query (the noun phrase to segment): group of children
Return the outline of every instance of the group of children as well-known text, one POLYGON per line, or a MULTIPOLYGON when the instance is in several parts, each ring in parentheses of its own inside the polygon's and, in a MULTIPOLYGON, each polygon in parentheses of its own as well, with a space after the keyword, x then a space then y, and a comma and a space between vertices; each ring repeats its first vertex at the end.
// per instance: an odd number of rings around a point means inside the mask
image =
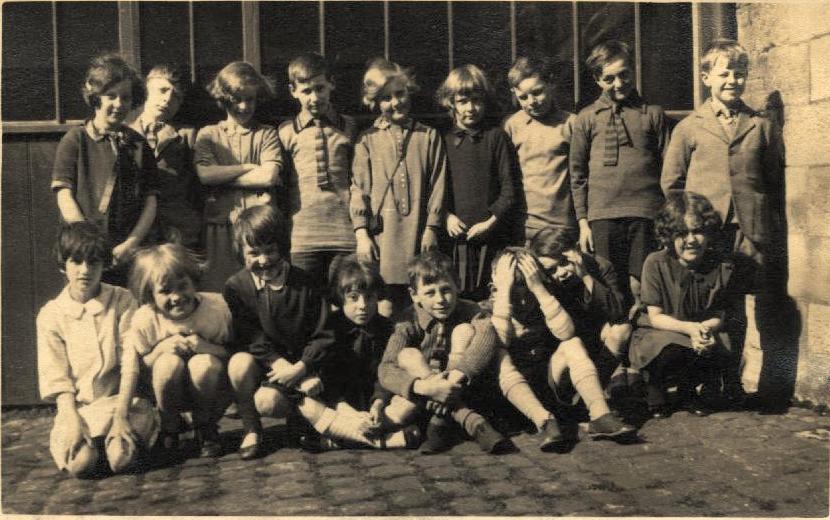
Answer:
POLYGON ((498 429, 501 397, 536 426, 542 451, 563 451, 575 439, 566 429, 569 412, 580 400, 589 413, 588 435, 628 443, 637 432, 610 410, 605 390, 613 373, 643 372, 649 413, 657 419, 673 412, 666 390, 676 382, 680 405, 701 416, 718 398, 742 399, 739 350, 728 334, 743 294, 764 285, 764 268, 776 254, 781 174, 777 135, 767 119, 742 103, 748 55, 735 41, 718 41, 702 58, 701 71, 713 97, 671 131, 662 108, 645 103, 634 86, 634 61, 627 44, 612 41, 596 46, 586 62, 603 94, 576 116, 555 107, 553 67, 545 58, 520 57, 507 76, 520 110, 499 124, 492 123, 492 87, 483 72, 472 64, 452 70, 436 95, 454 121, 444 134, 411 118, 411 96, 419 89, 411 71, 385 59, 370 60, 363 78, 362 102, 379 116, 360 134, 354 119, 337 113, 330 99, 336 85, 324 57, 302 54, 288 65, 289 92, 300 104, 300 114, 275 128, 256 120, 256 107, 275 95, 272 84, 244 61, 224 67, 207 88, 228 117, 198 131, 172 123, 184 96, 183 78, 172 66, 154 66, 144 82, 122 58, 109 54, 93 59, 82 91, 94 116, 65 135, 58 148, 52 184, 63 221, 55 252, 68 284, 37 316, 40 393, 58 404, 50 448, 57 465, 81 477, 108 463, 113 472, 129 467, 146 447, 176 453, 188 410, 201 456, 219 456, 223 450, 216 424, 234 402, 244 430, 238 453, 245 460, 263 455, 263 416, 284 418, 302 446, 315 450, 337 447, 417 448, 428 454, 448 449, 461 431, 491 454, 514 449, 509 437, 498 429), (143 102, 143 109, 129 126, 124 122, 143 102))

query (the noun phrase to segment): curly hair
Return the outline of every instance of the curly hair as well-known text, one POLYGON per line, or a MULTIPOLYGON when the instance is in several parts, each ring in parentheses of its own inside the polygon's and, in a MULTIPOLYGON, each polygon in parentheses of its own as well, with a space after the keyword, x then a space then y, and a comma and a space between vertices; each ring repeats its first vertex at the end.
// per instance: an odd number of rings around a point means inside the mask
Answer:
POLYGON ((438 103, 452 112, 455 98, 456 95, 476 97, 488 102, 492 97, 493 91, 489 81, 483 71, 478 67, 474 65, 468 64, 456 68, 451 71, 436 93, 436 99, 438 103))
POLYGON ((346 293, 353 291, 361 291, 373 294, 380 294, 385 288, 376 263, 360 260, 354 253, 346 256, 338 257, 332 262, 329 272, 331 302, 337 306, 342 306, 346 293))
POLYGON ((196 285, 205 271, 206 266, 199 256, 179 244, 167 243, 142 249, 137 252, 134 258, 129 277, 129 287, 136 300, 143 305, 154 301, 153 296, 154 288, 187 277, 196 285))
POLYGON ((687 233, 689 229, 685 218, 690 217, 694 223, 695 228, 702 228, 707 236, 716 238, 722 225, 721 219, 709 200, 705 196, 689 191, 670 191, 664 204, 655 220, 655 232, 658 240, 672 252, 674 239, 687 233))
POLYGON ((225 66, 208 85, 208 92, 216 101, 220 108, 227 109, 239 96, 241 92, 248 90, 254 90, 257 101, 261 102, 272 98, 276 95, 272 81, 259 73, 250 63, 242 61, 235 61, 225 66))
POLYGON ((362 103, 373 111, 377 108, 377 99, 385 90, 385 89, 393 80, 400 79, 404 81, 408 92, 412 95, 421 89, 416 82, 415 77, 411 70, 383 58, 375 58, 368 62, 367 69, 364 74, 362 84, 362 103))
POLYGON ((78 263, 85 261, 90 263, 101 262, 106 269, 112 262, 112 249, 108 242, 106 234, 96 225, 87 221, 79 221, 81 222, 65 223, 60 226, 54 246, 53 251, 59 269, 64 269, 67 261, 71 259, 78 263))
POLYGON ((84 102, 93 109, 100 108, 100 97, 115 85, 124 81, 130 81, 132 99, 132 108, 139 106, 144 103, 146 96, 144 84, 136 70, 117 53, 107 53, 93 57, 89 63, 82 91, 84 102))

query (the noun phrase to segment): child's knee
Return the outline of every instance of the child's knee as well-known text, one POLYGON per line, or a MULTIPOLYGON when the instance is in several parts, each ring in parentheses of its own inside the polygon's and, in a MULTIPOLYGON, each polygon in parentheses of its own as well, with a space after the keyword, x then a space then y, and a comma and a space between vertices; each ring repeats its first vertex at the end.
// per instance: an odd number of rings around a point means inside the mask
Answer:
POLYGON ((261 416, 272 417, 283 417, 290 411, 291 403, 278 389, 267 387, 261 387, 254 393, 254 400, 257 411, 261 416))
POLYGON ((67 460, 66 469, 72 477, 83 478, 90 476, 97 466, 100 458, 100 454, 97 448, 84 443, 76 452, 76 453, 67 460))
POLYGON ((633 330, 631 325, 627 323, 621 323, 619 324, 606 324, 603 328, 601 334, 601 340, 612 354, 616 357, 621 357, 626 353, 628 344, 633 330))
POLYGON ((187 364, 191 379, 197 384, 200 382, 208 380, 216 381, 221 376, 223 369, 223 364, 219 358, 210 354, 196 354, 189 359, 187 364))
POLYGON ((475 335, 475 329, 470 323, 464 323, 456 326, 453 330, 451 336, 451 355, 462 355, 466 350, 475 335))
POLYGON ((135 462, 137 455, 135 446, 128 443, 124 440, 119 438, 110 438, 106 444, 105 450, 108 463, 111 469, 114 473, 118 473, 127 469, 135 462))
POLYGON ((255 377, 257 368, 256 359, 250 354, 245 352, 241 352, 233 355, 230 359, 228 365, 228 375, 232 383, 236 386, 244 381, 255 377))
POLYGON ((425 369, 430 370, 421 352, 415 348, 403 348, 398 354, 397 359, 399 367, 406 371, 411 375, 418 377, 420 377, 425 369))
POLYGON ((166 383, 170 381, 181 377, 184 372, 185 362, 182 358, 174 354, 162 354, 154 361, 152 368, 152 375, 154 383, 166 383))

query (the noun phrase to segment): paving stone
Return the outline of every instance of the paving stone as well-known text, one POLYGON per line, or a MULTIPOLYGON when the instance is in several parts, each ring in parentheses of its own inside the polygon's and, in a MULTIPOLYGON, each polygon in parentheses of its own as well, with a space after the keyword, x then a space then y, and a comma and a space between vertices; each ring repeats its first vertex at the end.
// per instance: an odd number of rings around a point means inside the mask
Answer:
POLYGON ((550 514, 546 509, 546 507, 532 498, 524 497, 515 497, 504 500, 504 514, 509 515, 544 515, 546 516, 550 514))
POLYGON ((480 497, 474 496, 472 497, 466 497, 453 500, 449 503, 450 508, 458 514, 471 515, 486 515, 490 516, 498 514, 498 507, 493 503, 486 500, 482 500, 480 497))
POLYGON ((369 477, 383 479, 406 475, 413 473, 414 471, 412 467, 403 465, 383 465, 385 466, 380 466, 369 468, 367 472, 369 477))
POLYGON ((441 482, 435 484, 435 489, 443 495, 454 497, 460 497, 469 496, 476 493, 477 488, 476 488, 465 482, 461 481, 452 481, 450 482, 441 482))
POLYGON ((510 498, 526 492, 526 488, 510 482, 493 482, 482 486, 488 497, 503 498, 510 498))
POLYGON ((364 475, 357 473, 348 476, 340 477, 328 477, 321 482, 329 488, 332 489, 347 487, 358 487, 370 485, 369 481, 365 479, 364 475))
POLYGON ((286 516, 295 515, 319 515, 324 514, 327 507, 324 501, 319 498, 296 498, 292 499, 280 500, 276 505, 272 507, 272 515, 286 516))
POLYGON ((315 494, 315 488, 310 482, 304 481, 279 480, 278 477, 271 480, 266 480, 264 488, 267 495, 272 496, 277 499, 309 496, 315 494))
POLYGON ((365 453, 359 458, 362 465, 367 467, 399 463, 401 456, 393 452, 385 451, 374 451, 365 453))
POLYGON ((433 481, 455 480, 462 477, 462 472, 460 468, 451 466, 436 466, 432 467, 427 467, 421 470, 421 474, 433 481))
POLYGON ((352 467, 345 465, 332 465, 319 468, 319 474, 324 477, 340 477, 353 474, 356 471, 352 467))
POLYGON ((358 488, 340 488, 329 491, 326 495, 327 498, 332 504, 337 505, 356 502, 361 502, 372 498, 377 494, 375 490, 370 487, 360 487, 358 488))
POLYGON ((414 490, 402 490, 399 492, 390 494, 388 498, 389 502, 395 507, 407 509, 427 506, 432 502, 433 498, 432 496, 424 491, 414 490))
POLYGON ((422 490, 425 488, 415 476, 407 476, 405 477, 401 477, 383 480, 378 483, 378 488, 384 491, 394 492, 398 492, 402 490, 422 490))
POLYGON ((363 502, 339 505, 336 509, 336 514, 344 516, 380 516, 388 513, 389 507, 387 503, 383 501, 363 501, 363 502))
POLYGON ((471 474, 479 479, 489 481, 504 481, 509 478, 510 468, 506 466, 493 464, 488 466, 472 468, 471 474))
POLYGON ((443 454, 437 454, 426 456, 421 456, 412 460, 413 465, 423 467, 448 467, 453 466, 453 457, 450 455, 445 453, 443 454))

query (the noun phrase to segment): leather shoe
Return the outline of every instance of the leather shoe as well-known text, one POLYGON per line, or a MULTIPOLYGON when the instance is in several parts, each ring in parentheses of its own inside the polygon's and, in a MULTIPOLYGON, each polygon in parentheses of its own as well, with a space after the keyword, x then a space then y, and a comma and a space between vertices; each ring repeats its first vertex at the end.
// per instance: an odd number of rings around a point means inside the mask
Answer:
POLYGON ((537 434, 539 441, 539 449, 544 452, 559 451, 563 449, 566 443, 565 439, 558 426, 558 424, 555 418, 551 417, 543 423, 537 434))
POLYGON ((476 427, 472 437, 477 441, 482 451, 492 454, 500 454, 511 450, 514 446, 511 440, 505 437, 497 431, 490 425, 486 422, 483 422, 476 427))
POLYGON ((240 447, 238 451, 239 455, 242 460, 250 460, 258 458, 262 455, 262 444, 261 433, 259 433, 259 438, 257 442, 253 444, 244 447, 240 447))

